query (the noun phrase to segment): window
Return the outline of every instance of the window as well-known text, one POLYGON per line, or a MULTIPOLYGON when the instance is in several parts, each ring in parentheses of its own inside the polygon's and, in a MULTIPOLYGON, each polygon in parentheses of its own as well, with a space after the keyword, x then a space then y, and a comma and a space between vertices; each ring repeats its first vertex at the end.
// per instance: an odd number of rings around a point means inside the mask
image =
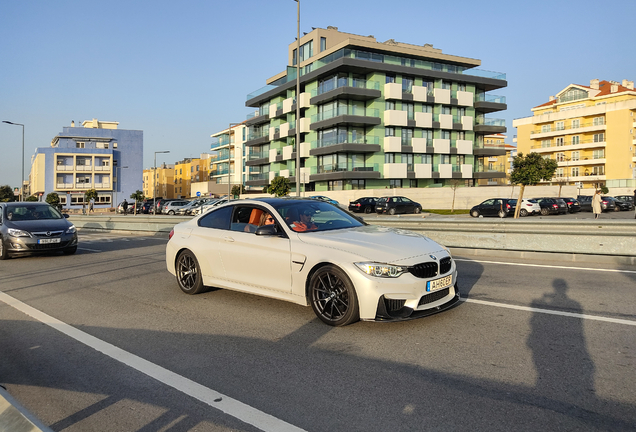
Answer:
POLYGON ((394 83, 396 82, 396 78, 395 74, 388 74, 387 72, 386 77, 386 83, 394 83))
POLYGON ((552 131, 551 130, 551 125, 542 125, 541 128, 541 132, 543 133, 552 131))
POLYGON ((385 110, 395 110, 395 102, 393 101, 386 101, 385 104, 385 110))
POLYGON ((385 153, 385 163, 395 163, 395 154, 393 153, 385 153))
POLYGON ((577 136, 573 136, 572 139, 572 145, 576 145, 580 143, 580 138, 577 134, 577 136))
POLYGON ((578 119, 574 119, 576 120, 572 120, 571 125, 572 129, 579 128, 580 126, 580 120, 578 119))
POLYGON ((402 127, 401 134, 401 145, 406 146, 411 146, 412 144, 413 133, 413 129, 403 128, 402 127))
POLYGON ((565 153, 556 153, 556 161, 559 162, 564 162, 565 160, 565 153))
POLYGON ((395 188, 402 188, 402 180, 400 179, 390 179, 389 187, 392 189, 395 188))
POLYGON ((560 131, 565 129, 563 120, 559 122, 556 122, 556 126, 555 130, 557 131, 560 131))
POLYGON ((594 126, 603 125, 605 124, 604 119, 604 117, 597 117, 593 119, 593 124, 594 126))
POLYGON ((594 134, 593 138, 593 142, 603 142, 605 141, 604 137, 604 133, 600 133, 602 134, 594 134))
POLYGON ((418 186, 418 181, 416 179, 413 179, 409 180, 409 187, 412 188, 417 188, 418 186))
POLYGON ((571 175, 574 177, 578 177, 579 175, 579 167, 573 167, 571 170, 571 175))
POLYGON ((442 89, 446 89, 450 90, 451 88, 451 84, 449 82, 443 81, 441 83, 441 87, 442 89))
POLYGON ((457 85, 457 90, 460 91, 466 91, 466 84, 461 84, 461 83, 457 85))
POLYGON ((593 153, 593 159, 602 159, 605 157, 604 154, 604 149, 600 149, 602 150, 594 150, 593 153))
POLYGON ((83 142, 76 142, 76 148, 85 148, 85 143, 83 142))
POLYGON ((421 157, 422 160, 421 161, 422 164, 432 164, 432 155, 428 154, 422 154, 421 157))
POLYGON ((461 117, 466 116, 466 109, 462 107, 457 109, 457 114, 461 119, 461 117))
POLYGON ((442 130, 441 133, 441 139, 446 139, 450 140, 451 136, 451 132, 446 130, 442 130))
POLYGON ((457 140, 465 140, 465 132, 463 131, 458 131, 457 134, 457 140))
POLYGON ((329 191, 344 190, 343 187, 343 182, 342 180, 339 180, 335 181, 328 181, 328 189, 329 191))
POLYGON ((564 138, 562 137, 560 137, 555 139, 556 146, 564 146, 564 138))
POLYGON ((555 177, 560 178, 564 177, 564 172, 563 168, 557 168, 556 172, 555 177))
POLYGON ((385 127, 385 136, 387 137, 391 136, 395 136, 395 128, 393 127, 385 127))
POLYGON ((232 214, 233 206, 229 206, 227 207, 223 207, 216 210, 210 212, 204 216, 198 221, 198 225, 202 227, 228 230, 229 228, 230 219, 232 214))
POLYGON ((326 37, 321 37, 320 40, 320 52, 326 50, 326 37))
POLYGON ((353 190, 364 189, 365 189, 365 180, 351 180, 350 183, 353 190))
POLYGON ((604 168, 604 166, 594 166, 592 170, 592 175, 605 175, 604 168))
POLYGON ((294 67, 297 63, 297 49, 294 49, 292 55, 292 64, 294 67))
POLYGON ((571 154, 571 160, 574 161, 579 161, 580 157, 580 152, 578 151, 573 151, 571 154))
POLYGON ((402 91, 405 93, 411 93, 414 80, 412 77, 406 77, 405 75, 402 79, 402 91))
POLYGON ((407 171, 414 171, 413 156, 413 154, 403 154, 402 157, 402 163, 406 163, 407 165, 407 171))
POLYGON ((313 40, 310 40, 310 41, 304 44, 300 47, 300 61, 301 63, 306 60, 313 56, 313 40))
POLYGON ((402 110, 407 112, 407 119, 410 120, 414 120, 414 104, 412 103, 407 103, 403 102, 402 105, 402 110))
POLYGON ((440 155, 440 164, 450 164, 450 155, 440 155))
POLYGON ((542 145, 541 143, 542 148, 547 148, 551 147, 551 140, 542 140, 542 145))
POLYGON ((452 107, 444 106, 443 106, 441 110, 441 114, 451 115, 450 114, 452 113, 451 108, 452 107))

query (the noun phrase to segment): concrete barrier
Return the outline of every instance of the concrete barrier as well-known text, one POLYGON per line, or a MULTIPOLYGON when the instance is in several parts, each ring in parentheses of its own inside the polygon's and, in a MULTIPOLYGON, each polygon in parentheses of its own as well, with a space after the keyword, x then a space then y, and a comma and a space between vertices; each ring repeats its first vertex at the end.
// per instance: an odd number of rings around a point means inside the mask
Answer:
MULTIPOLYGON (((432 217, 415 216, 389 217, 378 217, 372 216, 365 219, 367 223, 421 232, 434 240, 451 248, 481 249, 511 251, 542 252, 595 255, 610 255, 636 258, 636 222, 629 220, 605 220, 601 222, 592 220, 560 221, 536 219, 461 218, 437 215, 432 217)), ((115 231, 151 235, 166 235, 177 224, 191 217, 167 216, 80 216, 73 215, 70 219, 78 229, 101 231, 115 231)))

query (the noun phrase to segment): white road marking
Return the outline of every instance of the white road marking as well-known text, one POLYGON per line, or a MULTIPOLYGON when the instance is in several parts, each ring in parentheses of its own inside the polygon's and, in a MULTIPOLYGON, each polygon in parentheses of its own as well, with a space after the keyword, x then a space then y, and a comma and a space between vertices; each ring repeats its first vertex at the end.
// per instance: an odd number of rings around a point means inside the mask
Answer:
POLYGON ((97 250, 93 249, 83 248, 78 247, 78 250, 83 250, 93 252, 102 252, 102 250, 97 250))
POLYGON ((467 262, 471 262, 491 264, 532 267, 549 268, 559 269, 592 271, 605 272, 625 273, 636 274, 636 271, 630 270, 611 269, 597 268, 590 268, 567 266, 543 265, 539 264, 519 263, 506 262, 488 261, 480 260, 462 259, 458 259, 454 258, 455 261, 467 262))
POLYGON ((0 291, 0 300, 8 305, 82 343, 173 388, 201 401, 233 417, 264 431, 270 432, 305 432, 304 430, 213 390, 128 352, 77 329, 30 306, 0 291))
POLYGON ((522 306, 478 300, 467 298, 469 299, 462 298, 461 300, 465 302, 510 309, 536 313, 541 313, 562 316, 590 320, 600 321, 625 325, 636 326, 636 321, 619 319, 590 315, 566 312, 522 306))

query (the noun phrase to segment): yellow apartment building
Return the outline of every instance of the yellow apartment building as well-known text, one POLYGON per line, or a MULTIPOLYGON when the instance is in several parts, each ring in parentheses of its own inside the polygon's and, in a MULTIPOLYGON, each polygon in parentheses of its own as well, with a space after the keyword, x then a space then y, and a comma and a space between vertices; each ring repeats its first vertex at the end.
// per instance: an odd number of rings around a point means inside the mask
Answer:
POLYGON ((628 188, 636 187, 636 141, 634 133, 636 129, 636 93, 633 81, 624 80, 620 83, 613 81, 600 81, 594 78, 588 86, 571 84, 547 102, 532 109, 534 116, 513 120, 513 126, 517 128, 517 149, 521 153, 537 152, 558 162, 558 168, 554 178, 549 183, 578 184, 583 188, 597 188, 603 186, 610 188, 628 188))
POLYGON ((172 164, 163 164, 157 167, 155 172, 154 168, 143 170, 143 192, 145 197, 150 198, 154 198, 155 189, 157 198, 175 198, 174 187, 174 178, 175 166, 172 164), (153 180, 153 174, 157 176, 153 180))
POLYGON ((506 154, 494 155, 483 157, 479 163, 483 162, 483 166, 480 166, 481 172, 506 173, 506 177, 481 178, 477 180, 478 185, 482 186, 491 185, 504 185, 509 184, 510 166, 510 162, 511 158, 510 153, 511 148, 516 150, 516 147, 510 145, 505 143, 507 136, 501 133, 492 134, 484 136, 484 145, 489 148, 506 150, 506 154))
POLYGON ((192 197, 191 192, 191 184, 208 180, 208 167, 209 163, 207 159, 203 158, 187 158, 174 164, 174 198, 188 198, 192 197))

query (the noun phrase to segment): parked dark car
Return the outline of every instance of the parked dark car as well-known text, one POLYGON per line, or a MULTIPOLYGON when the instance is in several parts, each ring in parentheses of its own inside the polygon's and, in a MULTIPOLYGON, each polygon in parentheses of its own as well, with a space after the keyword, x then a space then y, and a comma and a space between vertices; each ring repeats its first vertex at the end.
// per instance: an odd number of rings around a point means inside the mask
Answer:
POLYGON ((392 196, 390 197, 380 197, 376 203, 375 210, 377 214, 385 213, 391 215, 402 213, 412 213, 419 214, 423 208, 419 203, 413 201, 408 198, 401 196, 392 196))
POLYGON ((378 199, 377 197, 363 197, 350 202, 348 207, 349 211, 354 212, 362 212, 367 214, 375 212, 376 206, 378 199))
POLYGON ((509 216, 513 216, 513 206, 509 203, 510 199, 500 198, 495 198, 491 199, 488 199, 477 205, 472 207, 469 214, 473 217, 486 216, 497 216, 501 218, 509 216))
POLYGON ((542 197, 540 198, 534 198, 539 204, 541 208, 541 215, 557 214, 567 214, 568 210, 568 207, 565 201, 561 198, 542 197))
POLYGON ((67 220, 68 215, 60 213, 57 209, 47 203, 35 202, 14 202, 6 203, 2 202, 0 206, 0 260, 6 259, 12 255, 22 255, 46 252, 61 251, 67 254, 73 254, 77 251, 78 238, 75 226, 67 220))
POLYGON ((149 201, 147 201, 140 204, 139 210, 138 212, 142 214, 148 214, 150 213, 152 209, 153 203, 149 201))
POLYGON ((632 203, 632 205, 636 205, 636 203, 634 203, 634 196, 632 195, 621 195, 613 197, 621 201, 624 201, 632 203))
POLYGON ((581 210, 581 206, 578 200, 572 197, 563 197, 562 199, 565 201, 568 207, 568 211, 571 213, 580 212, 581 210))
POLYGON ((617 211, 629 211, 633 210, 634 206, 631 202, 618 199, 616 197, 611 197, 607 196, 602 198, 609 201, 613 200, 615 204, 615 206, 614 210, 617 211))
MULTIPOLYGON (((592 203, 592 196, 585 196, 579 195, 577 198, 581 206, 581 211, 586 211, 593 212, 592 203)), ((615 200, 607 200, 606 197, 602 197, 601 206, 601 211, 615 211, 616 205, 615 200)))

